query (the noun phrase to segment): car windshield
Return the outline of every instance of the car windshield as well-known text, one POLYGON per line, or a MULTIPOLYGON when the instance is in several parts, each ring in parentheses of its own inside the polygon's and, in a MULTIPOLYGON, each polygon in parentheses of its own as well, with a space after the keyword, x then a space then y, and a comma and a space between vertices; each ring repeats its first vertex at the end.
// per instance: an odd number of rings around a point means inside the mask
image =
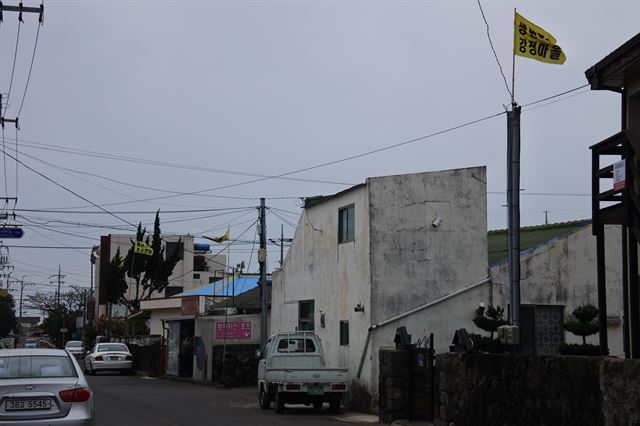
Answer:
POLYGON ((52 356, 40 355, 36 356, 23 355, 19 356, 8 356, 0 357, 0 380, 5 379, 28 378, 51 377, 77 377, 77 376, 69 358, 64 356, 52 356))
POLYGON ((315 352, 315 346, 312 339, 308 339, 300 338, 288 338, 280 341, 278 345, 278 352, 315 352))
POLYGON ((67 342, 66 347, 73 348, 78 348, 82 347, 82 342, 78 341, 69 341, 71 342, 67 342))
POLYGON ((35 339, 27 339, 26 338, 25 343, 37 343, 37 340, 35 339))
POLYGON ((117 351, 124 352, 128 352, 128 349, 126 345, 122 344, 101 344, 103 345, 99 345, 97 351, 100 352, 117 351))

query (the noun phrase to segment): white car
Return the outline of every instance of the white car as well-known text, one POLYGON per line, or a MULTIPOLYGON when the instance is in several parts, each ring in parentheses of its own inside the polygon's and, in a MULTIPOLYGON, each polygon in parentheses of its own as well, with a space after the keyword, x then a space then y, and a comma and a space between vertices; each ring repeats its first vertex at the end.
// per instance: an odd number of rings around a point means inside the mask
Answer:
POLYGON ((25 426, 36 425, 69 426, 94 425, 94 396, 76 360, 67 351, 56 349, 12 349, 0 351, 0 424, 25 426))
POLYGON ((94 376, 97 371, 116 371, 130 373, 132 370, 133 357, 126 345, 122 343, 97 343, 86 356, 84 360, 84 365, 85 371, 94 376))

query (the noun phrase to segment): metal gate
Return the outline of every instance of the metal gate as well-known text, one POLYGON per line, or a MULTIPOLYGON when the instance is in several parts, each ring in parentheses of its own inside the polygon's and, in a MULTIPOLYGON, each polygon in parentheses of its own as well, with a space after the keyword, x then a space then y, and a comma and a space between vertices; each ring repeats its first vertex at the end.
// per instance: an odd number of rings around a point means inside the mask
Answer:
POLYGON ((411 419, 433 420, 434 414, 434 365, 433 332, 423 348, 418 345, 411 345, 409 357, 409 411, 411 419))

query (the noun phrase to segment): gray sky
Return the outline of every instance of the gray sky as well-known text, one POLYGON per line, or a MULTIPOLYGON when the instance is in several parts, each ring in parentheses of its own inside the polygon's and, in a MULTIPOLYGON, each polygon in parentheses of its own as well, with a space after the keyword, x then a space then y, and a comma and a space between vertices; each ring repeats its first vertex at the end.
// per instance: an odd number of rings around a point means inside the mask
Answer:
MULTIPOLYGON (((220 236, 231 222, 231 237, 253 242, 256 228, 248 228, 257 216, 258 197, 264 196, 272 210, 267 218, 269 238, 277 238, 284 223, 286 237, 292 237, 300 206, 295 197, 335 193, 368 177, 483 165, 488 169, 488 228, 506 228, 506 119, 504 115, 468 127, 383 152, 288 176, 316 182, 274 179, 240 185, 256 177, 218 172, 276 175, 356 155, 423 136, 503 111, 510 99, 487 40, 486 28, 476 1, 49 1, 45 3, 45 22, 40 31, 31 80, 20 117, 19 156, 25 164, 111 212, 168 210, 234 209, 194 213, 161 213, 162 232, 220 236), (138 201, 173 194, 139 188, 134 185, 184 192, 238 185, 207 192, 208 196, 183 196, 150 201, 138 201), (164 163, 153 165, 109 159, 115 157, 164 163)), ((522 110, 522 226, 542 224, 547 209, 550 223, 590 218, 590 146, 620 130, 619 94, 583 90, 522 110)), ((525 17, 553 34, 569 59, 563 66, 549 65, 523 58, 516 58, 516 100, 523 105, 585 84, 584 71, 639 31, 640 1, 605 1, 482 1, 494 45, 510 85, 514 6, 525 17)), ((127 228, 131 226, 107 214, 20 212, 26 235, 20 240, 5 240, 3 244, 80 247, 97 244, 99 235, 120 231, 76 225, 80 223, 127 228)), ((89 250, 11 249, 15 277, 46 284, 60 263, 67 284, 89 285, 89 250)), ((24 167, 19 167, 18 208, 47 210, 75 207, 74 211, 100 211, 24 167)), ((27 14, 21 29, 14 79, 6 118, 14 118, 20 106, 37 28, 36 16, 27 14)), ((0 30, 0 85, 5 96, 9 88, 17 28, 17 14, 6 12, 0 30)), ((231 264, 252 259, 250 271, 258 269, 250 243, 231 248, 231 264)), ((130 222, 153 223, 153 213, 116 214, 130 222)), ((15 195, 15 162, 7 158, 8 196, 15 195)), ((4 144, 15 149, 15 130, 7 123, 4 144)), ((270 269, 275 268, 280 249, 270 248, 270 269)), ((54 288, 40 285, 31 287, 29 293, 54 288)), ((27 7, 40 3, 24 0, 27 7)))

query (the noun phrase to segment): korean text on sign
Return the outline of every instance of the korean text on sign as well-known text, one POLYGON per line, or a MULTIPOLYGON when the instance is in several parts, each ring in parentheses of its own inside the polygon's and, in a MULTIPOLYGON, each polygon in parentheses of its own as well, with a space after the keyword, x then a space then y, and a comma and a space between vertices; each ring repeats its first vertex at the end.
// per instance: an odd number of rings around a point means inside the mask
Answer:
POLYGON ((515 55, 534 59, 542 62, 554 64, 563 64, 566 60, 566 56, 560 47, 556 43, 556 39, 549 33, 527 20, 516 12, 515 16, 514 39, 514 51, 515 55))
POLYGON ((216 332, 216 339, 250 339, 252 332, 252 325, 250 321, 229 321, 225 322, 221 321, 217 321, 215 326, 216 332))

